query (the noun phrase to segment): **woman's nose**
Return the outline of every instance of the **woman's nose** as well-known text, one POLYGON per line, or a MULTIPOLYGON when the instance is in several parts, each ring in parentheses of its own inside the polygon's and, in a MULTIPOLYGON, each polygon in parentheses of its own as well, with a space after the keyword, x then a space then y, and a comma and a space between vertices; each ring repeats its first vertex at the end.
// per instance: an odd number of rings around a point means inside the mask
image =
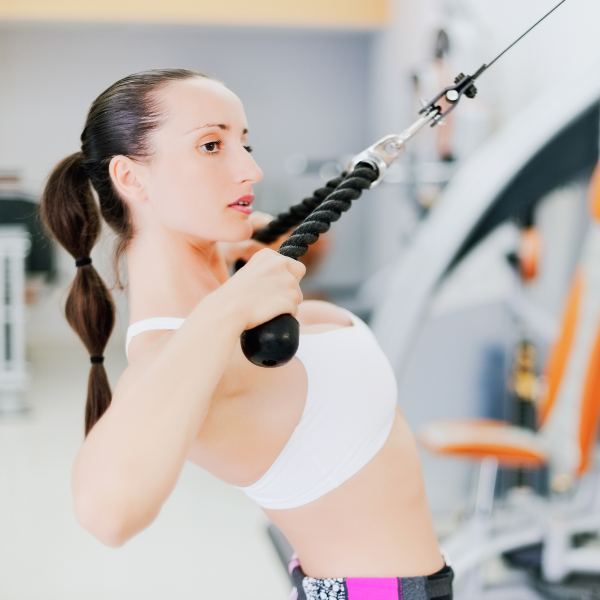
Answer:
POLYGON ((243 149, 242 161, 238 165, 236 171, 236 181, 240 183, 246 182, 255 183, 261 181, 263 177, 263 172, 248 151, 243 149))

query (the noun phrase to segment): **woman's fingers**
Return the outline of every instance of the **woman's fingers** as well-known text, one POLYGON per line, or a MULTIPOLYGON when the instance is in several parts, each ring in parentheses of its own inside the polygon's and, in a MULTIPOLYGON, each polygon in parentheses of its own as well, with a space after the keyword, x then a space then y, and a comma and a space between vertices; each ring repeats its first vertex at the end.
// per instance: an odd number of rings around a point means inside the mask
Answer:
POLYGON ((261 228, 265 226, 275 218, 267 213, 259 211, 253 211, 248 219, 252 226, 254 232, 261 228))
POLYGON ((292 259, 287 259, 291 262, 288 263, 288 268, 291 274, 295 277, 298 282, 302 279, 306 272, 306 268, 303 264, 296 260, 292 259))
POLYGON ((296 316, 298 309, 298 304, 304 299, 298 283, 305 273, 305 267, 299 262, 284 256, 272 250, 264 248, 251 257, 247 264, 233 275, 219 291, 223 294, 227 294, 227 301, 232 301, 237 306, 236 313, 243 317, 246 329, 254 327, 271 319, 278 315, 288 313, 296 316))

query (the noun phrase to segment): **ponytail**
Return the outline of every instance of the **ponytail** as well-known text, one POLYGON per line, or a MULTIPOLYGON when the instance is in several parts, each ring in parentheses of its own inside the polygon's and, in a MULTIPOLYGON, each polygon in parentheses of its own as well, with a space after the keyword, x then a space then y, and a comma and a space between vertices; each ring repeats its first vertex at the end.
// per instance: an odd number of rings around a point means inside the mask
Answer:
POLYGON ((43 222, 53 236, 76 260, 85 263, 78 268, 66 302, 65 313, 67 321, 80 338, 93 359, 89 376, 85 417, 85 436, 110 406, 112 394, 106 371, 100 358, 103 354, 115 323, 115 307, 110 293, 93 265, 87 259, 101 232, 101 220, 100 213, 93 196, 89 179, 84 167, 84 158, 82 152, 76 152, 59 163, 50 175, 41 199, 40 211, 43 222))
POLYGON ((206 76, 200 73, 184 69, 160 69, 137 73, 121 79, 104 91, 91 105, 81 137, 81 150, 62 160, 50 175, 41 200, 41 217, 48 231, 76 259, 77 272, 66 303, 65 311, 68 322, 82 340, 90 355, 92 364, 89 378, 85 418, 85 431, 86 435, 109 407, 112 395, 106 372, 102 363, 102 355, 115 324, 115 307, 109 291, 89 260, 90 252, 100 234, 102 217, 117 235, 114 263, 117 285, 121 286, 119 276, 119 263, 135 232, 129 208, 114 188, 108 169, 111 159, 118 155, 129 156, 141 161, 150 159, 153 153, 149 135, 165 121, 166 114, 157 91, 174 81, 206 76), (99 209, 92 193, 92 186, 98 195, 99 209))

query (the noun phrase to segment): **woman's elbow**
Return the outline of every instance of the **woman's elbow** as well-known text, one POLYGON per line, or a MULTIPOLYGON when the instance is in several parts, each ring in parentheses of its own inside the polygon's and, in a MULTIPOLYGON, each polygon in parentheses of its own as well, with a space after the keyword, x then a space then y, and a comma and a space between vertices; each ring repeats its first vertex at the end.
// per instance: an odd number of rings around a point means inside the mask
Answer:
POLYGON ((113 548, 121 547, 132 535, 127 534, 128 527, 123 516, 111 511, 101 509, 94 505, 95 503, 85 499, 74 497, 74 509, 75 517, 79 524, 89 533, 106 546, 113 548))
POLYGON ((107 547, 116 548, 123 546, 126 542, 148 526, 156 517, 141 520, 143 511, 138 510, 134 511, 123 510, 120 506, 112 506, 100 505, 95 499, 85 495, 74 496, 74 510, 76 519, 82 527, 107 547))

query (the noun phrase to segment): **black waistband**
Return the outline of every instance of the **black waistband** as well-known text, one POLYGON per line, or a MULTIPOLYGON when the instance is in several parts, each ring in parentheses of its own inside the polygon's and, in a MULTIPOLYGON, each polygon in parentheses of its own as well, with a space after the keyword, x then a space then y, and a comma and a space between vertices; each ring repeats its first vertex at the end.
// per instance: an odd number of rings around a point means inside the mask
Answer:
POLYGON ((426 577, 426 584, 427 590, 431 599, 444 600, 452 600, 452 583, 454 575, 452 568, 445 564, 444 567, 437 572, 426 577))

